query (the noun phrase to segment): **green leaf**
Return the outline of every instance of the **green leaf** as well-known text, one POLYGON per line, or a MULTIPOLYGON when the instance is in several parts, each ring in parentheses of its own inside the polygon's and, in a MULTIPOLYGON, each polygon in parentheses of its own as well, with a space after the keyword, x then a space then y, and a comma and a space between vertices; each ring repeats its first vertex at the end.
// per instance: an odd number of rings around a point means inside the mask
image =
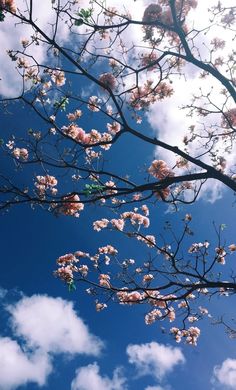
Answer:
POLYGON ((69 292, 72 292, 76 290, 76 287, 74 281, 70 281, 68 284, 68 288, 69 292))
POLYGON ((220 226, 220 230, 222 231, 228 226, 225 224, 221 224, 220 226))
POLYGON ((75 20, 75 24, 74 22, 75 26, 80 26, 84 24, 84 22, 82 18, 75 20))
POLYGON ((56 108, 58 108, 62 111, 65 111, 66 109, 66 105, 69 104, 69 99, 64 97, 65 98, 63 98, 60 100, 55 102, 53 106, 56 108))
POLYGON ((5 16, 1 10, 0 12, 0 22, 3 22, 5 18, 5 16))

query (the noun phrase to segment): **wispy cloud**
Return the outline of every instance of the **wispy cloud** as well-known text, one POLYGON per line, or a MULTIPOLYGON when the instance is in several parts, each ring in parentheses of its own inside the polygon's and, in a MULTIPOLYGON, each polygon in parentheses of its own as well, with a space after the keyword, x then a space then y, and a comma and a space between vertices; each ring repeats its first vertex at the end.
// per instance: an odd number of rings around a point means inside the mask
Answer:
POLYGON ((39 387, 45 384, 49 375, 53 370, 53 363, 55 355, 60 354, 66 354, 72 356, 79 354, 95 356, 99 355, 103 346, 103 342, 97 337, 90 332, 88 327, 77 314, 73 307, 73 303, 59 298, 54 298, 44 295, 34 295, 30 297, 23 296, 16 304, 5 306, 5 308, 11 315, 10 322, 12 333, 12 337, 0 337, 0 379, 1 389, 6 390, 12 390, 22 385, 29 383, 36 383, 39 387))
POLYGON ((167 374, 173 370, 176 365, 183 364, 185 360, 184 356, 180 348, 170 346, 166 346, 162 344, 155 342, 150 342, 152 343, 128 345, 127 350, 128 358, 129 362, 135 366, 137 370, 139 376, 150 375, 159 380, 163 379, 167 374))
POLYGON ((214 371, 212 381, 212 383, 218 385, 222 390, 222 385, 225 388, 235 390, 236 388, 236 359, 232 359, 228 358, 228 359, 224 360, 222 364, 214 367, 214 371))
POLYGON ((126 382, 126 378, 124 377, 120 368, 116 368, 111 379, 106 376, 102 376, 99 371, 100 371, 98 364, 96 362, 84 367, 79 368, 76 372, 76 375, 71 384, 71 390, 127 390, 126 382))
POLYGON ((8 337, 0 338, 0 381, 2 390, 13 390, 19 386, 24 385, 30 382, 35 383, 39 386, 45 385, 48 376, 52 371, 52 367, 51 360, 48 354, 40 350, 36 350, 33 352, 23 350, 17 342, 8 337))
POLYGON ((12 316, 12 326, 16 335, 24 338, 30 347, 43 349, 45 352, 56 353, 67 353, 74 354, 79 353, 93 355, 97 356, 100 352, 102 347, 102 343, 100 339, 90 333, 88 328, 80 317, 79 318, 73 307, 73 303, 59 298, 54 298, 44 295, 34 295, 31 297, 24 297, 15 305, 7 306, 12 316), (53 331, 48 332, 48 329, 53 329, 53 331))

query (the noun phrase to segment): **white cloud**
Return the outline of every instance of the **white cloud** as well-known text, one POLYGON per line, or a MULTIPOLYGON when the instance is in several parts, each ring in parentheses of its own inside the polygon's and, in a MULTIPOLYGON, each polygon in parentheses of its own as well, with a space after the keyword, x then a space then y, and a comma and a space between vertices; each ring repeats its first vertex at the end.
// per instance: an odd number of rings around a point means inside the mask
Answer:
POLYGON ((71 390, 123 390, 127 389, 126 383, 125 385, 126 380, 122 374, 120 369, 118 368, 114 371, 112 379, 111 379, 106 376, 101 376, 99 372, 99 367, 96 362, 84 367, 79 368, 76 372, 76 375, 71 384, 71 390))
POLYGON ((223 385, 230 389, 236 389, 236 359, 232 359, 228 358, 229 359, 224 360, 222 364, 219 366, 215 366, 214 369, 214 373, 213 377, 212 382, 217 384, 221 386, 223 385))
POLYGON ((168 390, 160 386, 149 386, 144 389, 146 390, 168 390))
POLYGON ((131 345, 128 345, 127 349, 127 353, 129 357, 129 362, 135 365, 137 369, 139 376, 147 375, 151 375, 160 380, 167 374, 177 365, 185 362, 184 356, 180 348, 170 346, 166 346, 162 344, 158 344, 157 342, 151 342, 151 343, 131 345))
MULTIPOLYGON (((39 386, 43 386, 46 382, 49 374, 53 371, 53 355, 61 353, 72 354, 84 354, 97 356, 100 352, 103 345, 102 341, 91 333, 80 317, 76 313, 73 307, 73 303, 59 298, 54 298, 43 295, 34 295, 31 297, 22 297, 16 304, 5 306, 11 315, 12 332, 14 337, 20 337, 18 342, 9 337, 0 337, 0 384, 1 390, 12 390, 22 385, 29 383, 35 383, 39 386)), ((121 381, 118 371, 114 373, 112 381, 118 385, 121 381)), ((122 389, 118 387, 114 390, 122 389)))
MULTIPOLYGON (((20 42, 21 38, 26 38, 30 39, 30 37, 33 33, 31 26, 19 22, 17 18, 7 14, 3 23, 1 23, 0 38, 1 45, 0 58, 1 67, 0 72, 0 94, 6 97, 15 97, 21 93, 22 89, 22 79, 15 68, 16 68, 16 62, 12 62, 7 53, 7 50, 22 50, 22 46, 20 42)), ((42 3, 38 1, 33 1, 33 19, 38 22, 36 23, 42 30, 50 35, 52 34, 52 26, 55 22, 55 11, 52 10, 52 4, 51 0, 44 0, 44 5, 42 8, 42 3)), ((30 46, 30 53, 39 63, 43 63, 45 61, 47 54, 47 47, 41 43, 37 45, 30 46)), ((60 45, 67 40, 70 34, 69 29, 64 20, 58 20, 57 41, 60 45)), ((16 4, 22 13, 27 9, 25 0, 17 0, 16 4)), ((66 0, 61 1, 61 6, 66 3, 66 0)))
POLYGON ((37 350, 32 353, 27 353, 21 349, 17 342, 7 337, 2 337, 4 338, 0 338, 0 382, 1 390, 13 390, 19 386, 27 384, 29 382, 33 382, 41 386, 46 383, 47 377, 52 370, 52 367, 49 356, 44 352, 37 350))
POLYGON ((23 297, 17 304, 9 306, 8 309, 12 316, 12 323, 15 334, 24 338, 29 346, 34 348, 38 347, 47 352, 56 353, 68 353, 75 354, 79 353, 93 355, 97 356, 100 352, 103 344, 100 339, 90 333, 88 328, 80 317, 78 317, 73 307, 73 303, 59 298, 54 298, 44 295, 34 295, 31 297, 23 297))

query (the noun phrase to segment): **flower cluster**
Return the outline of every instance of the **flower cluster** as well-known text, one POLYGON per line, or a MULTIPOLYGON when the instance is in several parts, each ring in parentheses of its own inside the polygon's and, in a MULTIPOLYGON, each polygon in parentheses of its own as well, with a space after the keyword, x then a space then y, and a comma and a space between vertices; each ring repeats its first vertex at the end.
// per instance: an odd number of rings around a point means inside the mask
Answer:
POLYGON ((154 160, 148 170, 149 173, 156 178, 161 179, 165 179, 166 177, 170 177, 174 176, 174 173, 172 171, 163 160, 154 160))
POLYGON ((236 108, 232 108, 234 109, 228 110, 228 111, 224 113, 224 115, 222 119, 222 126, 228 129, 232 127, 236 127, 236 108))
POLYGON ((155 247, 156 243, 156 239, 155 236, 151 235, 141 236, 142 235, 137 235, 137 240, 144 242, 147 246, 151 248, 155 247))
POLYGON ((225 260, 226 252, 224 248, 222 247, 216 247, 215 250, 217 258, 216 259, 218 263, 223 265, 225 264, 225 260))
POLYGON ((117 83, 116 79, 112 73, 104 73, 100 75, 99 80, 103 85, 105 89, 107 88, 113 90, 115 89, 117 83))
POLYGON ((8 10, 13 13, 16 13, 16 6, 14 0, 0 0, 0 9, 8 10))
POLYGON ((54 275, 69 284, 74 281, 74 272, 79 273, 81 277, 86 277, 88 273, 88 266, 84 264, 78 266, 78 264, 80 260, 80 258, 85 258, 89 256, 87 253, 79 251, 78 251, 73 254, 71 253, 61 256, 57 259, 58 268, 54 273, 54 275))
POLYGON ((99 285, 102 287, 106 288, 110 288, 111 284, 110 286, 110 276, 106 274, 100 274, 99 277, 99 285))
POLYGON ((93 221, 93 228, 95 231, 99 231, 98 232, 107 227, 110 221, 107 219, 103 218, 103 219, 95 221, 94 223, 93 221))
POLYGON ((80 202, 80 197, 76 194, 74 195, 69 195, 62 198, 63 203, 62 204, 59 209, 59 213, 69 216, 79 217, 80 216, 80 212, 84 209, 84 204, 80 202))
POLYGON ((116 133, 120 132, 121 128, 121 126, 118 122, 114 122, 111 124, 108 123, 107 126, 108 132, 112 134, 113 135, 118 134, 116 133))
POLYGON ((88 109, 93 112, 99 112, 101 107, 100 105, 101 103, 101 99, 96 96, 92 96, 89 98, 88 105, 88 109))
POLYGON ((158 58, 156 53, 152 52, 150 53, 146 53, 141 55, 141 66, 143 67, 147 67, 147 71, 151 71, 155 69, 157 66, 157 64, 153 64, 157 59, 158 58))
POLYGON ((67 114, 67 117, 69 121, 74 121, 78 119, 82 116, 82 111, 78 109, 77 109, 72 113, 67 114))
POLYGON ((19 148, 17 147, 13 149, 12 154, 16 159, 21 159, 25 161, 28 160, 29 154, 27 149, 25 148, 19 148))
POLYGON ((124 290, 122 291, 120 291, 116 294, 120 304, 131 304, 140 303, 144 298, 145 300, 145 293, 141 293, 137 291, 128 292, 124 290))
POLYGON ((80 127, 73 123, 68 126, 63 126, 62 128, 62 132, 77 142, 85 144, 89 144, 90 140, 90 138, 88 134, 80 127))
POLYGON ((54 70, 50 71, 51 78, 54 83, 59 87, 64 85, 66 80, 64 71, 62 71, 58 69, 56 70, 54 70))
POLYGON ((106 132, 102 133, 98 132, 97 130, 93 129, 88 133, 87 133, 80 127, 76 125, 78 124, 72 123, 71 124, 67 126, 63 126, 61 129, 63 133, 79 143, 89 145, 94 145, 98 143, 101 143, 100 147, 103 149, 107 150, 111 147, 112 135, 106 132))
POLYGON ((134 211, 130 211, 122 213, 121 215, 124 220, 128 220, 130 221, 132 225, 136 225, 140 226, 142 225, 146 228, 148 228, 150 224, 150 221, 148 217, 141 215, 143 214, 138 213, 136 208, 135 207, 134 211))
POLYGON ((109 244, 103 247, 99 247, 98 252, 99 250, 99 254, 111 255, 113 256, 117 255, 118 252, 117 249, 116 249, 111 245, 109 244))
POLYGON ((48 175, 44 176, 36 176, 36 182, 34 183, 36 187, 40 197, 43 197, 48 189, 50 191, 52 195, 56 195, 57 191, 56 187, 58 182, 57 183, 57 179, 54 176, 48 175))
POLYGON ((153 309, 153 310, 146 314, 145 317, 145 323, 148 325, 150 325, 154 323, 157 319, 162 317, 162 313, 161 310, 157 309, 153 309))
POLYGON ((196 327, 191 327, 188 329, 181 330, 175 327, 174 327, 170 329, 170 331, 175 337, 175 339, 177 343, 181 342, 182 337, 186 338, 186 341, 188 344, 196 346, 197 344, 197 340, 200 335, 200 329, 196 327))
POLYGON ((153 86, 153 80, 147 80, 142 87, 137 87, 132 90, 130 99, 130 103, 131 107, 137 110, 147 109, 149 106, 159 100, 163 100, 164 98, 169 97, 173 94, 173 90, 171 86, 164 82, 160 82, 157 86, 153 86))
POLYGON ((207 249, 209 246, 210 245, 208 241, 206 241, 202 243, 201 242, 197 243, 193 243, 188 250, 189 253, 195 253, 199 252, 202 248, 205 249, 207 249))

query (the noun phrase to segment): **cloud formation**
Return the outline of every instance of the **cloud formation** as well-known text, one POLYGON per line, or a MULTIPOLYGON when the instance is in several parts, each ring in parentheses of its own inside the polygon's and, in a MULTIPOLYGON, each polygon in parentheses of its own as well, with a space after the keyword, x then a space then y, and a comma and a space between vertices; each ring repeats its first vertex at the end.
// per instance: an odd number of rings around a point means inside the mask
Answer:
POLYGON ((100 339, 90 333, 88 328, 80 317, 78 317, 73 307, 73 303, 59 298, 54 298, 44 295, 34 295, 31 297, 25 297, 19 301, 16 305, 9 306, 8 309, 12 316, 12 323, 15 334, 24 338, 30 347, 38 347, 46 352, 55 353, 67 353, 74 354, 79 353, 97 356, 102 348, 102 343, 100 339))
POLYGON ((31 297, 22 297, 16 304, 5 306, 11 315, 11 322, 13 337, 18 339, 18 341, 8 337, 0 337, 0 380, 1 390, 13 390, 22 385, 29 383, 36 383, 39 387, 45 384, 49 375, 53 370, 53 358, 55 354, 69 354, 71 355, 82 354, 98 356, 103 346, 103 342, 97 337, 93 335, 83 321, 76 313, 73 307, 73 303, 59 298, 54 298, 44 295, 34 295, 31 297))
POLYGON ((127 388, 126 383, 125 385, 126 380, 119 368, 115 369, 113 376, 111 379, 106 376, 100 375, 98 363, 94 363, 84 367, 79 368, 76 372, 76 375, 71 384, 71 390, 126 390, 127 388))
POLYGON ((39 387, 45 384, 48 376, 52 371, 52 364, 49 355, 42 351, 37 350, 32 353, 24 351, 17 342, 7 337, 2 337, 0 340, 0 382, 1 390, 12 390, 21 385, 24 385, 30 382, 36 383, 39 387))
POLYGON ((185 359, 183 354, 180 348, 170 346, 166 346, 162 344, 155 342, 149 342, 151 343, 128 345, 128 346, 126 351, 128 355, 130 363, 135 365, 139 376, 151 375, 158 380, 160 380, 170 372, 171 372, 176 365, 184 363, 185 359))
MULTIPOLYGON (((28 39, 34 34, 33 29, 29 25, 21 23, 15 24, 20 21, 7 13, 3 24, 1 22, 0 39, 1 44, 0 59, 1 66, 0 73, 0 95, 7 97, 15 97, 22 93, 22 78, 16 70, 16 63, 11 60, 7 53, 8 50, 22 50, 21 39, 24 38, 28 39)), ((52 8, 52 0, 44 0, 44 5, 42 8, 42 3, 38 1, 33 1, 33 19, 37 20, 37 24, 42 30, 50 35, 52 34, 52 26, 55 22, 55 13, 52 8)), ((47 56, 47 48, 41 41, 40 44, 31 46, 31 53, 38 62, 39 63, 43 63, 47 56)), ((57 42, 62 45, 68 38, 70 32, 64 21, 59 19, 57 33, 57 42)), ((26 16, 26 2, 23 0, 17 0, 16 4, 19 10, 26 16)), ((66 0, 61 0, 61 6, 66 3, 66 0)))
POLYGON ((227 388, 235 390, 236 388, 236 359, 232 359, 228 358, 228 359, 224 360, 222 364, 214 367, 214 373, 213 377, 212 382, 217 384, 221 386, 226 386, 227 388))

